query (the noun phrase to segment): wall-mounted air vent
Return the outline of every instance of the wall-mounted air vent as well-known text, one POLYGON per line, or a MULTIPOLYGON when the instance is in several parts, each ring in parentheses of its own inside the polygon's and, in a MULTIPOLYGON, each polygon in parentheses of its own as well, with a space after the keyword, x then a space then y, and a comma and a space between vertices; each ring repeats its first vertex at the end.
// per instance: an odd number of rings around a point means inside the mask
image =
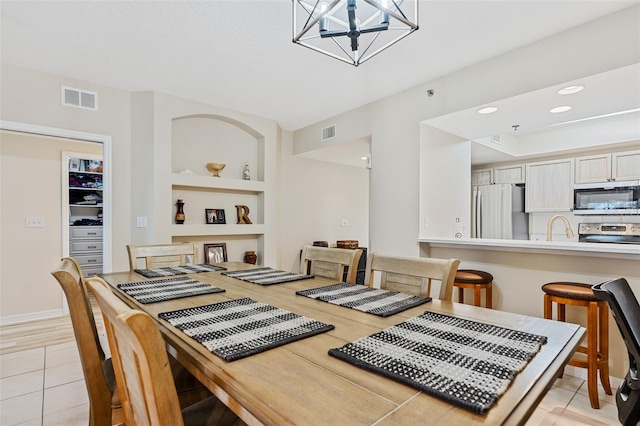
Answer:
POLYGON ((98 109, 97 102, 97 93, 75 88, 65 86, 61 86, 61 97, 62 105, 76 107, 85 109, 96 110, 98 109))
POLYGON ((322 129, 321 140, 324 141, 335 138, 336 136, 336 125, 332 125, 322 129))

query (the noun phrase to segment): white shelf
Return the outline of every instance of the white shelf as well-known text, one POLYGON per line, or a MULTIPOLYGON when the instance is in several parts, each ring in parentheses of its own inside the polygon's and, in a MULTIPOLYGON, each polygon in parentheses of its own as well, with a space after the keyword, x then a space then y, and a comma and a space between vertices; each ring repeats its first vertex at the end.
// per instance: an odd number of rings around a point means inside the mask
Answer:
POLYGON ((234 224, 193 224, 195 225, 184 224, 180 225, 176 224, 171 226, 171 234, 174 236, 206 236, 229 235, 264 235, 264 225, 260 224, 246 224, 242 225, 234 224))
POLYGON ((240 191, 252 193, 263 193, 265 190, 265 183, 261 181, 234 179, 221 178, 209 176, 179 174, 173 173, 171 176, 171 182, 174 187, 181 186, 195 188, 200 188, 217 190, 240 191))
POLYGON ((103 173, 104 172, 99 172, 81 171, 69 171, 69 174, 73 174, 92 175, 102 175, 103 173))

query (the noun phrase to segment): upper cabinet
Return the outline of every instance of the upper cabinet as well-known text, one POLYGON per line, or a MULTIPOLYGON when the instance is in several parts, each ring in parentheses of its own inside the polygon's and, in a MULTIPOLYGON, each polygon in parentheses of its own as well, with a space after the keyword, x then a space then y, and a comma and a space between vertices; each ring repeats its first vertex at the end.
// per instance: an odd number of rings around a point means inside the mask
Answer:
POLYGON ((640 150, 635 151, 612 153, 612 178, 617 181, 633 180, 640 179, 640 150))
POLYGON ((573 198, 574 158, 557 160, 547 161, 526 164, 526 177, 525 208, 526 212, 550 212, 571 211, 573 206, 573 198))
POLYGON ((490 168, 486 169, 482 169, 472 170, 471 177, 472 185, 485 185, 493 183, 493 169, 490 168))
POLYGON ((493 172, 493 176, 494 182, 492 183, 501 184, 507 183, 514 184, 520 184, 525 183, 525 164, 517 164, 515 165, 510 165, 506 166, 494 167, 493 172))
POLYGON ((640 179, 640 151, 631 151, 627 152, 609 153, 604 154, 585 156, 576 158, 575 169, 575 183, 579 184, 586 183, 594 183, 640 179))
POLYGON ((515 165, 508 165, 491 168, 476 169, 471 172, 472 185, 502 184, 506 183, 515 184, 521 184, 525 183, 525 164, 517 164, 515 165))

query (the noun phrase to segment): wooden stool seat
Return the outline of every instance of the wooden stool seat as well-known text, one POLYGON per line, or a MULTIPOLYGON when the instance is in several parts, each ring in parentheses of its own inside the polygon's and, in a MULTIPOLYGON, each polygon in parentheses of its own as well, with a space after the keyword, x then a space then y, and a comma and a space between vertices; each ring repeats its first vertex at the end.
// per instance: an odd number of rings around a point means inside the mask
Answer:
POLYGON ((598 371, 603 388, 608 395, 612 394, 609 378, 608 353, 608 326, 609 308, 607 302, 596 298, 589 284, 569 282, 555 282, 545 284, 541 287, 544 293, 544 318, 552 320, 552 302, 557 303, 557 320, 565 322, 565 305, 587 307, 587 346, 580 346, 576 352, 587 354, 587 360, 571 359, 568 364, 587 369, 589 398, 592 408, 599 408, 597 381, 598 371))
POLYGON ((490 273, 483 271, 475 270, 461 269, 456 272, 454 286, 458 288, 458 303, 464 303, 464 289, 474 289, 474 306, 481 306, 481 291, 486 290, 485 299, 486 308, 492 309, 492 287, 493 277, 490 273))

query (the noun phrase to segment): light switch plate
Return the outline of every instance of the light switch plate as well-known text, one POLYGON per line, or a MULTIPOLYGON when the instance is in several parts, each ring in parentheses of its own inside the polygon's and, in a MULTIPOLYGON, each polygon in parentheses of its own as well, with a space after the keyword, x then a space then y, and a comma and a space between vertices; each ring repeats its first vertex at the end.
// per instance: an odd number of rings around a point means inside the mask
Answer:
POLYGON ((137 227, 140 228, 146 228, 147 226, 147 217, 137 217, 137 227))
POLYGON ((44 226, 44 218, 42 217, 26 217, 25 220, 25 227, 30 228, 43 228, 44 226))

